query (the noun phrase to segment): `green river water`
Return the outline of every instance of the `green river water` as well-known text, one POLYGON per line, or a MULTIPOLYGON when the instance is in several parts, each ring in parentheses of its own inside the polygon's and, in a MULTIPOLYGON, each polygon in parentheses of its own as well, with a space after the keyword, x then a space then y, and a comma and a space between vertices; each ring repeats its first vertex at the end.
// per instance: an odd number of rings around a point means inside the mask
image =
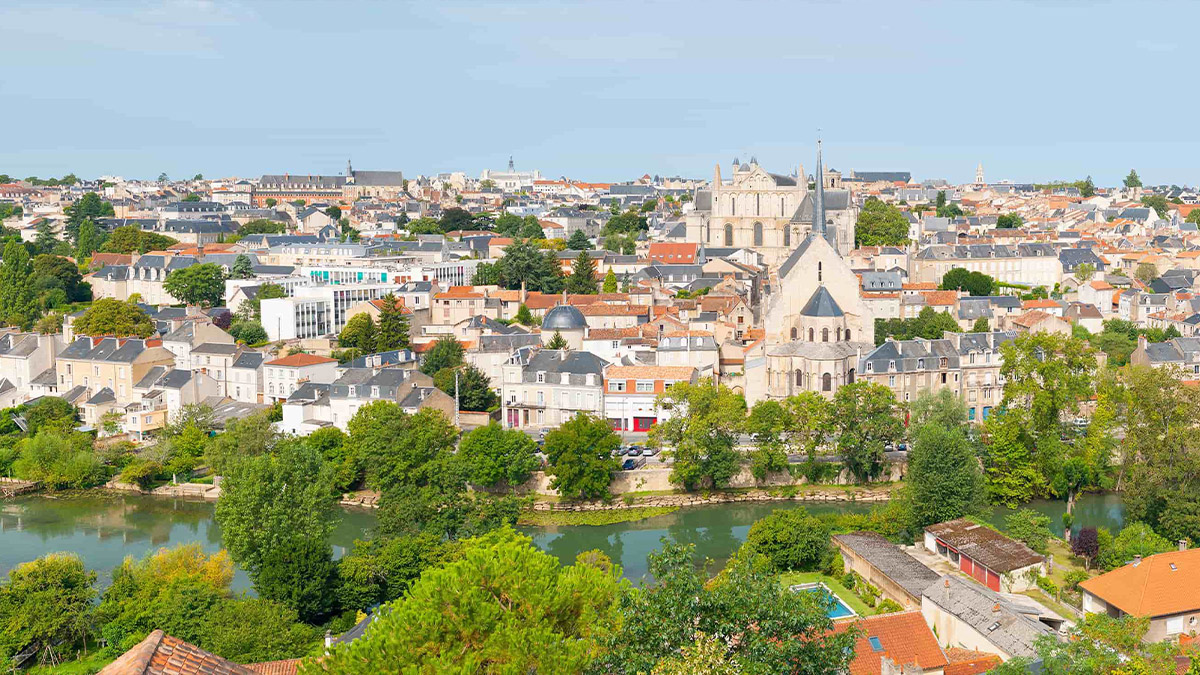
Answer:
MULTIPOLYGON (((6 575, 13 566, 51 552, 76 552, 88 567, 99 572, 101 585, 108 585, 110 572, 127 556, 139 557, 160 547, 198 541, 207 552, 220 549, 220 531, 213 518, 214 503, 157 497, 89 493, 62 497, 33 496, 0 502, 0 574, 6 575)), ((866 511, 870 505, 849 503, 768 502, 748 504, 725 504, 681 509, 671 514, 635 522, 603 526, 521 528, 539 546, 569 564, 579 552, 598 548, 622 565, 628 578, 638 580, 646 573, 646 555, 659 547, 663 536, 696 545, 697 555, 721 565, 744 539, 752 523, 775 510, 804 506, 814 513, 866 511)), ((1076 522, 1082 526, 1103 526, 1115 530, 1122 525, 1123 509, 1118 495, 1084 495, 1076 504, 1076 522)), ((375 516, 367 510, 345 510, 331 540, 338 558, 373 526, 375 516)), ((1053 525, 1061 535, 1061 517, 1066 503, 1042 501, 1029 506, 1050 516, 1053 525)), ((235 589, 249 589, 250 583, 240 570, 234 580, 235 589)), ((1006 510, 995 510, 991 519, 1001 526, 1006 510)))

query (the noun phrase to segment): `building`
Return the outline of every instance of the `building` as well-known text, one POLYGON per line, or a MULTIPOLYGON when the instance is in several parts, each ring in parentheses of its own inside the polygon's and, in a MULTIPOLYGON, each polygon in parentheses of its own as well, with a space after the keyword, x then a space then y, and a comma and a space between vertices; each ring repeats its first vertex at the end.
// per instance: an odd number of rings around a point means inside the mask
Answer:
POLYGON ((873 532, 860 532, 833 536, 832 541, 841 553, 845 571, 858 573, 863 579, 879 588, 883 597, 893 600, 905 608, 920 608, 922 592, 939 578, 938 574, 882 536, 873 532))
POLYGON ((556 427, 582 413, 604 417, 603 370, 606 362, 591 353, 572 350, 523 349, 517 351, 502 368, 501 394, 504 425, 509 428, 551 428, 556 427))
POLYGON ((1175 338, 1161 343, 1149 343, 1144 336, 1139 336, 1137 348, 1132 352, 1130 360, 1132 365, 1159 368, 1175 367, 1181 370, 1184 377, 1191 379, 1198 379, 1190 376, 1200 375, 1200 337, 1175 338))
POLYGON ((930 552, 948 559, 962 572, 993 591, 1014 593, 1036 587, 1036 576, 1046 573, 1046 559, 1021 542, 1012 539, 991 528, 963 518, 924 527, 924 546, 930 552))
POLYGON ((11 393, 4 397, 6 403, 10 405, 27 400, 33 396, 32 389, 32 382, 45 372, 53 372, 56 354, 61 349, 60 336, 29 333, 12 332, 0 335, 0 391, 11 393), (4 383, 12 384, 11 391, 4 383))
POLYGON ((925 675, 945 675, 949 659, 926 623, 920 611, 912 610, 836 622, 834 631, 840 633, 852 628, 859 629, 859 635, 854 647, 854 656, 846 671, 846 675, 899 675, 910 673, 925 675))
POLYGON ((407 413, 430 407, 441 411, 449 419, 453 421, 456 409, 453 397, 433 386, 432 378, 414 369, 390 368, 375 369, 369 368, 346 368, 330 386, 328 395, 330 415, 327 421, 344 431, 348 429, 348 424, 361 407, 375 401, 384 400, 396 403, 407 413))
POLYGON ((350 310, 363 303, 381 298, 395 290, 395 284, 378 283, 374 284, 362 284, 299 286, 292 288, 290 297, 262 300, 260 304, 262 324, 271 340, 281 340, 318 337, 341 332, 351 315, 350 310))
POLYGON ((674 384, 681 382, 694 384, 698 379, 697 369, 686 366, 637 366, 609 365, 604 368, 604 405, 605 415, 613 429, 621 431, 648 432, 651 427, 668 419, 673 411, 662 409, 658 404, 658 397, 674 384))
POLYGON ((1041 243, 1023 243, 1014 245, 990 244, 956 245, 936 245, 923 248, 910 259, 910 279, 915 282, 939 283, 944 275, 953 268, 961 268, 986 274, 1001 282, 1051 288, 1063 280, 1063 264, 1052 245, 1041 243))
POLYGON ((1083 597, 1083 610, 1089 613, 1103 613, 1116 618, 1128 615, 1150 618, 1149 629, 1142 639, 1149 643, 1159 642, 1186 634, 1195 635, 1200 629, 1200 549, 1186 549, 1186 541, 1180 541, 1180 550, 1144 557, 1138 556, 1121 567, 1080 583, 1083 597))
POLYGON ((1018 657, 1037 658, 1036 641, 1043 636, 1056 634, 1049 626, 1028 615, 1004 597, 988 589, 956 576, 945 575, 922 593, 922 615, 944 648, 958 648, 995 654, 1005 661, 1018 657))
POLYGON ((79 337, 65 347, 57 356, 55 366, 58 378, 59 391, 63 392, 81 385, 90 396, 105 388, 111 392, 115 404, 124 405, 135 400, 134 385, 142 380, 153 367, 174 368, 175 356, 162 347, 160 340, 125 338, 79 337))
POLYGON ((263 365, 265 395, 269 401, 285 400, 303 384, 309 382, 328 384, 333 382, 337 377, 337 359, 301 353, 293 354, 267 362, 263 365))

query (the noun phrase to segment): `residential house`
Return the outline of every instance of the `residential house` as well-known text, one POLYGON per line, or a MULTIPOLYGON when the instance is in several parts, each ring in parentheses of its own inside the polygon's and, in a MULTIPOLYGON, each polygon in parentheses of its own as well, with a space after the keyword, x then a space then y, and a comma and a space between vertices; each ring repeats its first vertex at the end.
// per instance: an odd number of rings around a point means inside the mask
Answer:
POLYGON ((1081 582, 1082 600, 1084 612, 1105 614, 1115 618, 1126 616, 1149 617, 1150 627, 1143 637, 1144 642, 1155 643, 1185 635, 1195 635, 1200 629, 1200 549, 1186 549, 1187 541, 1179 541, 1179 550, 1145 557, 1138 556, 1117 569, 1081 582))
POLYGON ((854 648, 854 656, 845 671, 846 675, 900 675, 910 673, 925 675, 944 675, 950 662, 948 656, 926 623, 920 610, 906 611, 840 621, 835 623, 834 632, 840 633, 850 629, 857 629, 858 635, 854 648))
POLYGON ((13 400, 9 404, 25 401, 33 397, 33 381, 44 373, 53 372, 56 354, 62 347, 59 336, 30 333, 11 332, 0 335, 0 389, 6 391, 13 400), (5 381, 12 387, 4 386, 5 381))
POLYGON ((226 378, 225 395, 241 403, 259 404, 263 403, 264 382, 263 371, 263 365, 267 358, 266 353, 248 350, 242 350, 232 363, 227 366, 226 378))
POLYGON ((593 353, 570 350, 522 350, 517 351, 502 368, 501 392, 504 426, 511 428, 555 428, 581 413, 604 417, 603 367, 607 364, 593 353))
POLYGON ((65 347, 58 355, 55 365, 60 392, 81 385, 90 396, 104 389, 111 390, 115 405, 123 405, 135 400, 134 384, 140 381, 155 366, 174 367, 175 356, 161 346, 161 341, 156 339, 79 337, 65 347))
POLYGON ((658 396, 666 392, 669 387, 677 383, 695 383, 698 379, 697 369, 690 366, 641 366, 609 365, 604 368, 604 404, 605 416, 613 428, 621 431, 648 432, 652 426, 670 418, 672 411, 661 408, 658 404, 658 396))
POLYGON ((263 366, 264 393, 269 401, 281 401, 286 399, 304 383, 311 382, 326 384, 332 383, 337 377, 337 359, 309 354, 297 353, 266 362, 263 366))
POLYGON ((331 424, 345 431, 349 422, 363 405, 382 400, 395 402, 406 413, 412 414, 422 409, 431 408, 441 411, 449 420, 454 421, 456 411, 454 398, 434 386, 430 377, 414 369, 386 368, 376 370, 369 368, 347 368, 328 387, 328 415, 316 419, 331 424))

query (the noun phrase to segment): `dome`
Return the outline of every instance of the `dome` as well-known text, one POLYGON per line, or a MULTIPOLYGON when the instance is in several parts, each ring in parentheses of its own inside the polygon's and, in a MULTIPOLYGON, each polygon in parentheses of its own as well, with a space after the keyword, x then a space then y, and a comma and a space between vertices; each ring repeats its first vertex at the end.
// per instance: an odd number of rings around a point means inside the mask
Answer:
POLYGON ((586 326, 586 320, 583 314, 575 307, 568 305, 558 305, 546 312, 542 322, 542 330, 583 330, 586 326))

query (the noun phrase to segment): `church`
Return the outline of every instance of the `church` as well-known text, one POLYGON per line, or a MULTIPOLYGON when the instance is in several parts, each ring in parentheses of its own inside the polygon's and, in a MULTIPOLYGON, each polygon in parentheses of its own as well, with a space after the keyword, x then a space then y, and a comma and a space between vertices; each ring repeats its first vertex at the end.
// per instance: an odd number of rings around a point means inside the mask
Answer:
POLYGON ((831 397, 841 385, 854 382, 859 359, 874 348, 874 319, 862 298, 860 281, 843 255, 852 249, 854 238, 854 221, 845 219, 840 213, 857 213, 848 190, 827 191, 819 145, 814 189, 801 200, 802 207, 789 220, 790 226, 805 233, 772 275, 771 291, 765 301, 763 316, 765 338, 759 358, 748 358, 746 364, 746 396, 752 402, 763 398, 782 399, 807 390, 831 397), (834 209, 825 208, 832 191, 834 209))

